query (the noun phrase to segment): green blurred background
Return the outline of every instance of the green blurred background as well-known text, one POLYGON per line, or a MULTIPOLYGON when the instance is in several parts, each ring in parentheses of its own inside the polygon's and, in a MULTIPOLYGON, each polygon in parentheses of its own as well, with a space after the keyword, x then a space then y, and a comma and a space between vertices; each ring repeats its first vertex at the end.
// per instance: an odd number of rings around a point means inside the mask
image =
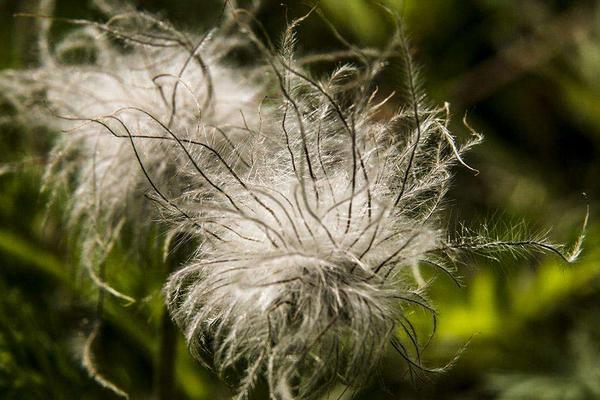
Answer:
MULTIPOLYGON (((460 122, 466 113, 471 124, 484 134, 487 140, 468 155, 467 161, 481 171, 478 176, 458 167, 446 205, 449 221, 491 221, 504 225, 523 220, 535 228, 552 228, 551 237, 566 243, 575 239, 589 203, 590 223, 582 257, 575 265, 566 265, 554 257, 504 258, 495 263, 475 257, 462 268, 463 289, 441 275, 431 286, 431 296, 439 315, 436 336, 424 355, 429 366, 445 365, 469 342, 455 366, 443 374, 422 374, 411 380, 400 358, 390 353, 369 387, 359 392, 355 399, 600 399, 600 247, 600 200, 600 2, 579 0, 381 0, 403 16, 431 103, 450 102, 455 122, 454 133, 462 138, 469 134, 460 122)), ((115 396, 95 383, 80 365, 81 347, 96 318, 97 291, 77 267, 72 244, 62 222, 60 200, 48 208, 48 196, 40 191, 44 155, 51 143, 52 133, 7 121, 14 110, 0 102, 0 399, 103 399, 115 396)), ((165 277, 159 262, 160 246, 149 243, 148 252, 137 260, 117 246, 106 265, 107 280, 141 300, 128 306, 115 299, 106 298, 102 334, 94 348, 100 371, 137 399, 150 398, 161 311, 160 286, 165 277)), ((325 16, 352 42, 364 46, 382 47, 392 32, 392 24, 376 2, 367 0, 320 0, 325 16)), ((37 0, 0 0, 0 68, 22 68, 35 62, 33 46, 35 21, 13 17, 14 13, 35 10, 37 0)), ((178 338, 175 399, 218 399, 231 397, 231 389, 188 356, 182 337, 178 338)), ((164 15, 180 27, 202 32, 220 14, 218 0, 137 0, 138 7, 164 15)), ((265 0, 258 17, 276 39, 287 18, 303 15, 308 9, 307 1, 265 0)), ((309 53, 342 48, 323 21, 314 16, 300 28, 300 52, 309 53)), ((56 16, 99 19, 99 14, 81 0, 57 0, 56 16)), ((401 86, 393 64, 378 84, 388 91, 401 86)), ((67 26, 58 24, 53 31, 58 37, 67 26)), ((417 324, 429 317, 415 313, 417 324)))

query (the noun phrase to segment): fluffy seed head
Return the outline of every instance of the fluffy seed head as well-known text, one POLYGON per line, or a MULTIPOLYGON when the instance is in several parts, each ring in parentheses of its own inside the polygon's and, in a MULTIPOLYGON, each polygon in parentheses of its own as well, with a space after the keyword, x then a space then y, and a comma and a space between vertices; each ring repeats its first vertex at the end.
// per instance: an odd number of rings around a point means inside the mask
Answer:
MULTIPOLYGON (((245 397, 259 376, 266 376, 273 399, 313 398, 338 378, 348 384, 359 384, 368 378, 391 339, 403 357, 412 362, 406 344, 395 339, 399 328, 415 339, 405 308, 416 305, 431 310, 424 296, 418 266, 443 248, 444 238, 435 215, 450 178, 449 167, 460 160, 460 154, 481 138, 457 147, 447 130, 447 110, 427 108, 418 95, 413 71, 409 73, 408 106, 382 121, 377 115, 387 101, 375 102, 376 92, 370 85, 384 60, 374 57, 362 69, 350 63, 339 68, 326 79, 315 80, 305 68, 293 60, 293 25, 284 36, 282 48, 277 53, 256 41, 271 65, 270 76, 281 92, 264 106, 260 126, 251 127, 248 139, 255 150, 250 169, 241 173, 232 172, 224 162, 211 198, 193 201, 190 195, 180 201, 206 239, 194 260, 171 276, 165 288, 171 313, 183 330, 194 354, 225 375, 241 367, 240 397, 245 397)), ((400 33, 390 47, 390 53, 405 45, 400 33)), ((405 67, 413 68, 406 49, 405 67)))
POLYGON ((52 150, 46 176, 47 185, 53 190, 66 188, 69 195, 67 215, 72 228, 78 230, 86 264, 97 265, 107 253, 111 242, 118 238, 121 227, 128 226, 138 236, 148 230, 158 218, 156 207, 143 196, 149 194, 164 200, 168 196, 181 194, 189 184, 184 170, 191 166, 186 158, 180 156, 177 141, 184 141, 193 148, 209 143, 230 161, 233 156, 243 158, 244 124, 251 123, 264 90, 253 66, 241 67, 226 61, 229 53, 248 44, 235 26, 227 19, 219 26, 200 35, 180 31, 152 15, 129 10, 113 16, 105 23, 76 20, 69 21, 78 27, 48 53, 38 69, 5 73, 1 82, 12 89, 15 104, 28 109, 28 122, 63 131, 52 150))

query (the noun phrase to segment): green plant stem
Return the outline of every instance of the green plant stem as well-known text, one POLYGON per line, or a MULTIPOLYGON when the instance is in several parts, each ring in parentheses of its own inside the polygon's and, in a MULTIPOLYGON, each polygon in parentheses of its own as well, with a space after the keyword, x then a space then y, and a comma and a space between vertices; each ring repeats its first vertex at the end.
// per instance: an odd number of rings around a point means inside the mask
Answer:
MULTIPOLYGON (((173 400, 176 398, 175 389, 175 372, 176 358, 177 336, 176 328, 171 319, 165 305, 163 307, 159 330, 159 345, 155 368, 154 385, 154 398, 158 400, 173 400)), ((166 269, 167 275, 172 271, 173 260, 166 260, 166 269)))
POLYGON ((176 351, 177 337, 175 327, 166 309, 165 309, 161 318, 160 333, 160 340, 155 373, 155 398, 159 400, 173 400, 175 397, 175 371, 176 351))

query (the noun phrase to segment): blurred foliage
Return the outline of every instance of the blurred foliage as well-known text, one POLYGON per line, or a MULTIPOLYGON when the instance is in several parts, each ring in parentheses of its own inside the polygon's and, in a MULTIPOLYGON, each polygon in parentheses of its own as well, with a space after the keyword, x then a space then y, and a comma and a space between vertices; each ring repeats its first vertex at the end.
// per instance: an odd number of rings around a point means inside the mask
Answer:
MULTIPOLYGON (((360 392, 358 399, 600 399, 600 222, 598 218, 600 162, 600 3, 590 0, 384 0, 387 7, 401 15, 408 28, 432 103, 450 102, 457 121, 466 113, 472 125, 485 134, 487 141, 467 157, 482 172, 476 176, 458 168, 448 205, 453 221, 491 218, 500 221, 524 220, 535 227, 553 227, 552 236, 561 242, 575 238, 588 202, 592 213, 582 261, 569 267, 552 258, 486 260, 474 257, 462 271, 464 288, 441 276, 431 283, 431 297, 438 306, 438 330, 425 355, 427 365, 442 366, 463 350, 455 366, 442 375, 423 374, 410 381, 399 357, 389 354, 371 387, 360 392)), ((44 154, 51 142, 52 133, 7 123, 2 117, 9 114, 0 94, 0 372, 0 399, 108 399, 113 395, 95 384, 80 365, 81 347, 96 318, 97 291, 78 268, 71 241, 60 216, 61 200, 47 208, 48 197, 40 190, 44 154)), ((161 239, 148 244, 148 253, 137 258, 118 246, 105 265, 108 281, 140 300, 131 306, 107 297, 101 336, 94 348, 100 371, 137 398, 150 397, 160 317, 162 312, 160 286, 164 278, 161 239)), ((364 46, 383 46, 392 29, 391 18, 374 0, 320 0, 323 13, 351 42, 364 46)), ((16 68, 35 64, 33 19, 13 18, 13 13, 35 10, 35 0, 0 0, 0 68, 16 68)), ((176 363, 177 399, 227 399, 230 391, 212 373, 191 359, 180 336, 176 363)), ((180 25, 201 31, 219 16, 218 0, 138 0, 139 7, 163 14, 180 25)), ((288 18, 308 12, 308 2, 265 0, 258 17, 275 39, 288 18)), ((320 17, 313 15, 300 30, 300 50, 307 53, 342 48, 320 17)), ((99 18, 98 13, 79 0, 57 0, 57 16, 99 18)), ((389 92, 399 85, 394 63, 378 84, 389 92)), ((425 339, 431 326, 427 315, 413 316, 425 339)), ((58 38, 70 27, 56 23, 53 32, 58 38)), ((468 132, 459 123, 453 129, 459 136, 468 132)))

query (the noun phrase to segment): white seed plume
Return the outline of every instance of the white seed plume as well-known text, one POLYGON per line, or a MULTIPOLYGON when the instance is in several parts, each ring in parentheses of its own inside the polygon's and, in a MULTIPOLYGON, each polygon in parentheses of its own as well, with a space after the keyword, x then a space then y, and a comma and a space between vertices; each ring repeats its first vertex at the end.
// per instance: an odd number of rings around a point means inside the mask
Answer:
MULTIPOLYGON (((193 354, 225 376, 240 374, 238 398, 245 398, 261 376, 267 379, 271 399, 316 398, 338 380, 352 386, 365 383, 390 342, 411 369, 420 367, 421 344, 407 315, 407 308, 419 307, 434 313, 423 292, 426 286, 418 267, 425 262, 453 277, 451 262, 460 251, 492 252, 499 250, 537 249, 557 252, 567 259, 571 258, 542 238, 525 240, 468 235, 451 238, 443 229, 437 213, 450 181, 450 167, 458 163, 470 169, 460 155, 482 139, 474 131, 472 139, 459 146, 448 131, 449 107, 429 108, 419 90, 416 72, 403 34, 399 31, 380 57, 370 57, 358 49, 353 49, 362 66, 343 65, 325 79, 317 80, 294 58, 295 29, 300 20, 289 25, 278 52, 251 36, 271 67, 272 78, 280 93, 264 106, 260 125, 250 128, 249 144, 254 150, 250 169, 238 173, 212 154, 221 171, 214 171, 212 197, 206 197, 203 189, 194 196, 194 190, 176 201, 205 238, 194 260, 172 275, 164 288, 171 313, 183 331, 193 354), (406 107, 386 119, 377 115, 388 99, 377 103, 373 80, 385 62, 384 55, 399 53, 406 72, 406 107)), ((197 188, 205 186, 204 172, 196 170, 197 188)))
MULTIPOLYGON (((355 54, 367 63, 365 69, 344 64, 327 79, 317 80, 293 60, 294 24, 285 34, 281 51, 277 53, 255 41, 272 66, 271 73, 281 93, 264 107, 269 111, 249 137, 255 150, 251 169, 239 174, 213 156, 221 168, 212 198, 189 202, 193 195, 179 201, 206 237, 193 262, 171 275, 165 289, 172 315, 182 328, 193 353, 224 375, 241 367, 240 397, 244 398, 260 376, 266 376, 272 399, 313 398, 338 378, 348 384, 359 384, 367 378, 391 341, 404 358, 414 365, 411 354, 420 351, 404 309, 413 304, 431 310, 424 296, 418 265, 423 262, 434 262, 433 256, 448 246, 435 215, 448 184, 450 166, 461 161, 460 154, 480 140, 479 136, 459 147, 447 130, 447 110, 426 108, 417 88, 408 50, 404 50, 408 78, 409 106, 383 121, 376 116, 386 101, 375 103, 376 92, 370 85, 384 61, 355 54), (396 338, 398 328, 415 341, 415 351, 396 338)), ((388 50, 404 46, 400 33, 388 50)), ((199 189, 206 184, 200 178, 199 189)))
MULTIPOLYGON (((256 68, 233 65, 226 61, 229 53, 248 44, 228 17, 219 26, 201 35, 181 32, 150 14, 122 10, 104 23, 76 20, 67 21, 79 26, 43 57, 41 67, 27 71, 10 71, 0 77, 1 85, 9 90, 11 103, 29 117, 27 122, 63 131, 52 151, 46 175, 47 185, 54 190, 68 189, 67 213, 71 228, 79 230, 84 264, 90 268, 98 265, 124 226, 137 237, 148 230, 158 218, 155 206, 143 196, 149 193, 165 195, 180 195, 190 183, 185 178, 190 161, 178 155, 178 140, 185 141, 194 153, 206 143, 215 148, 236 168, 245 168, 244 142, 248 134, 244 126, 252 121, 264 90, 256 76, 256 68), (83 54, 87 59, 83 64, 70 61, 83 54), (152 174, 154 187, 150 186, 145 174, 152 174), (177 139, 164 128, 178 131, 177 139)), ((204 168, 214 168, 209 162, 204 168)))

